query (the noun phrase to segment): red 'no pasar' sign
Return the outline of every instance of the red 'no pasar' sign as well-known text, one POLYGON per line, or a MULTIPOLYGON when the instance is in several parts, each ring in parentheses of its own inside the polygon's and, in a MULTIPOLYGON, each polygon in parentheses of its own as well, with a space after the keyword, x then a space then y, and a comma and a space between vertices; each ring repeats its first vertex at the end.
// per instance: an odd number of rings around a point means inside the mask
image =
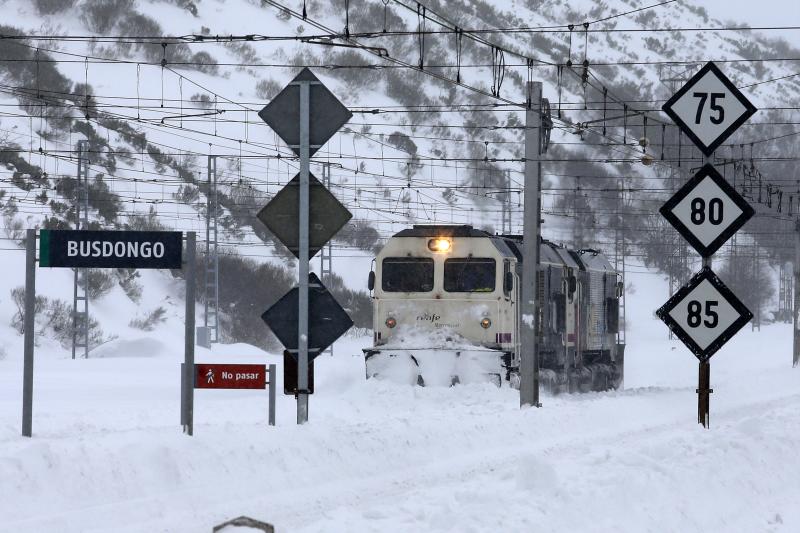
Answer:
POLYGON ((266 376, 266 365, 250 364, 195 364, 195 388, 220 389, 264 389, 267 383, 266 376))

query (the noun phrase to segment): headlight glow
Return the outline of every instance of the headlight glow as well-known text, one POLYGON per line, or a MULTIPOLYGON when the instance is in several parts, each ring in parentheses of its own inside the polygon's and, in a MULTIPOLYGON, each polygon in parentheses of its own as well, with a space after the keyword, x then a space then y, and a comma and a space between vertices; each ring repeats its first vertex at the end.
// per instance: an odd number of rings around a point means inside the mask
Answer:
POLYGON ((392 317, 390 317, 386 319, 385 324, 388 328, 392 329, 393 328, 397 325, 397 320, 392 317))
POLYGON ((443 253, 450 251, 452 244, 450 240, 445 238, 437 238, 428 240, 428 247, 430 251, 443 253))
POLYGON ((485 329, 487 329, 490 327, 492 323, 490 318, 486 317, 484 317, 480 322, 481 327, 485 329))

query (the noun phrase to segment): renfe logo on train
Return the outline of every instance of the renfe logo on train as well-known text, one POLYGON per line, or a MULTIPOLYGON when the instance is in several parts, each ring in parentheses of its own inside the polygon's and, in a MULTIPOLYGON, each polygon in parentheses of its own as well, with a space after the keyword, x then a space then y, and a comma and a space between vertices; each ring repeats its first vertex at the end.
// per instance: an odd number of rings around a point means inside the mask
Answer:
POLYGON ((182 234, 178 232, 140 231, 85 231, 63 230, 40 230, 40 267, 96 268, 182 269, 182 234))

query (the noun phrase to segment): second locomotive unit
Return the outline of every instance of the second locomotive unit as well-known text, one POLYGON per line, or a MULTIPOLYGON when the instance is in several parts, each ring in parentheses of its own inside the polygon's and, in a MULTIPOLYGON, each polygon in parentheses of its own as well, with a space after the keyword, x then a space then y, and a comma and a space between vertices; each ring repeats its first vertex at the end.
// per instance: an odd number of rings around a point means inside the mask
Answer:
MULTIPOLYGON (((389 377, 423 385, 492 380, 499 384, 505 381, 518 385, 521 349, 520 328, 522 321, 533 319, 520 314, 522 259, 522 240, 521 236, 495 235, 464 225, 416 225, 393 235, 375 258, 369 282, 373 303, 374 346, 365 350, 367 377, 389 377)), ((538 288, 540 375, 543 386, 554 393, 618 388, 623 383, 624 345, 618 342, 619 304, 623 283, 604 254, 594 250, 571 250, 543 240, 541 244, 538 288)))

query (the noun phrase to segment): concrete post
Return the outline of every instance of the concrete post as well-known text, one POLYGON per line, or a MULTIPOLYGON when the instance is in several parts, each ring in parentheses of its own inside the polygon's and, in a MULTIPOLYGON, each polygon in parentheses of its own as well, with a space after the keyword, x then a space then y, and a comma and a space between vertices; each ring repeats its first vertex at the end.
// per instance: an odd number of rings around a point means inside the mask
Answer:
POLYGON ((523 319, 521 326, 520 393, 520 406, 532 405, 540 408, 539 395, 538 324, 539 319, 537 302, 540 243, 541 189, 541 116, 542 82, 528 82, 528 108, 526 114, 524 198, 522 295, 521 310, 523 319))

